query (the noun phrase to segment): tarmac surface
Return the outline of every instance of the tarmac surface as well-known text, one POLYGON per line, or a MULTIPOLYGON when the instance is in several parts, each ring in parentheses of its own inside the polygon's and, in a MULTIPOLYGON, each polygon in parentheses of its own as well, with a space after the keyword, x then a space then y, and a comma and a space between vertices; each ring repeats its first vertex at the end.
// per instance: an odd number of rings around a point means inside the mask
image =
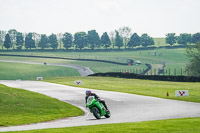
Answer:
POLYGON ((144 121, 157 120, 177 118, 196 117, 200 117, 200 103, 187 102, 183 101, 171 100, 152 97, 147 96, 143 96, 131 94, 115 92, 98 90, 91 90, 105 100, 108 107, 111 112, 111 117, 107 119, 103 117, 99 120, 96 120, 95 118, 89 111, 85 106, 85 91, 88 89, 78 87, 74 87, 45 82, 39 81, 18 81, 0 80, 0 84, 3 84, 12 87, 19 88, 39 93, 61 100, 79 107, 86 112, 84 116, 66 118, 53 121, 37 123, 36 124, 22 125, 18 126, 2 127, 0 128, 0 132, 7 131, 16 131, 29 130, 51 128, 56 128, 77 126, 81 126, 101 124, 114 123, 135 122, 144 121))
POLYGON ((43 63, 32 62, 22 61, 8 60, 0 60, 0 62, 7 62, 18 63, 33 64, 45 65, 52 66, 59 66, 73 68, 77 70, 80 74, 82 77, 89 76, 87 75, 93 74, 93 72, 90 68, 81 66, 79 65, 70 64, 68 65, 61 64, 49 63, 45 63, 47 64, 43 63))

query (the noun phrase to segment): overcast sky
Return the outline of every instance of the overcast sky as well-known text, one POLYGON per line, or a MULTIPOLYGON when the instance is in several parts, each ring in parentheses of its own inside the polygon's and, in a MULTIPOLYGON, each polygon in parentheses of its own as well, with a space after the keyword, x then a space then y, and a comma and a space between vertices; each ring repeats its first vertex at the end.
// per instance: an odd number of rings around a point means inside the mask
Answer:
POLYGON ((0 0, 0 30, 8 30, 13 28, 18 31, 25 32, 33 32, 49 34, 54 33, 60 33, 69 32, 73 34, 80 31, 84 31, 86 32, 95 28, 100 35, 104 32, 109 32, 120 28, 118 27, 127 26, 131 28, 133 33, 134 32, 139 34, 146 33, 154 37, 164 37, 166 33, 176 32, 177 34, 182 33, 193 33, 200 32, 200 0, 0 0))

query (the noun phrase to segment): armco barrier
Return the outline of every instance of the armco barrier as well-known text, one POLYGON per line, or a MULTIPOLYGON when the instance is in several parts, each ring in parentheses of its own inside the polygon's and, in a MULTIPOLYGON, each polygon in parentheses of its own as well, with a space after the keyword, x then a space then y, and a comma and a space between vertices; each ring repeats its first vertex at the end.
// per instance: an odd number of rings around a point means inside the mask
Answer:
POLYGON ((110 77, 128 78, 131 79, 142 79, 151 80, 166 81, 184 82, 200 82, 200 77, 183 76, 169 76, 153 75, 143 75, 128 73, 113 72, 110 72, 106 73, 96 73, 88 76, 95 76, 110 77))

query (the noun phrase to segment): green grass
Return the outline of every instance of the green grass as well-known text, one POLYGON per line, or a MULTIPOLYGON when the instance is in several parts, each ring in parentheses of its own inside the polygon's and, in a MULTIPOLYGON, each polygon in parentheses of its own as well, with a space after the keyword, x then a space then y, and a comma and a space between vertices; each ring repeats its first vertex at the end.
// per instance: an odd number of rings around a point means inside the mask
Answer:
POLYGON ((153 38, 155 45, 156 46, 166 46, 167 45, 165 41, 165 38, 153 38))
POLYGON ((81 75, 74 69, 72 68, 61 67, 57 66, 39 65, 33 64, 35 65, 29 64, 14 63, 0 62, 0 79, 3 80, 14 80, 18 79, 29 80, 36 80, 36 77, 43 77, 44 79, 47 78, 51 77, 68 76, 77 76, 81 75))
POLYGON ((119 92, 123 92, 132 94, 136 94, 148 96, 158 97, 163 98, 180 100, 184 101, 199 102, 200 104, 200 84, 199 82, 195 83, 187 82, 177 82, 157 81, 148 80, 130 79, 117 78, 107 77, 62 77, 64 78, 60 77, 59 78, 55 78, 46 80, 46 81, 61 84, 67 85, 74 86, 74 81, 77 80, 82 80, 84 84, 80 87, 86 88, 102 90, 114 91, 119 92), (175 90, 189 90, 189 95, 191 96, 185 97, 175 97, 175 90), (166 95, 168 90, 169 94, 168 98, 166 95))
POLYGON ((119 71, 123 70, 123 71, 127 70, 138 69, 146 69, 146 66, 144 64, 136 66, 131 66, 119 65, 107 63, 98 62, 86 61, 72 61, 60 59, 49 59, 37 58, 33 58, 17 57, 0 57, 0 60, 13 60, 22 61, 37 62, 41 62, 41 63, 45 62, 49 63, 66 64, 64 65, 72 64, 79 65, 83 66, 88 67, 93 71, 96 73, 99 72, 108 72, 119 71))
MULTIPOLYGON (((25 131, 21 131, 19 132, 26 133, 78 133, 94 133, 92 132, 99 133, 199 133, 200 131, 200 118, 185 118, 183 119, 178 119, 160 120, 152 121, 140 122, 130 123, 110 124, 95 125, 89 126, 83 126, 75 127, 61 128, 47 129, 37 130, 25 131)), ((17 132, 12 132, 15 133, 19 133, 17 132)))
POLYGON ((33 123, 46 121, 58 119, 67 117, 83 115, 84 113, 83 111, 76 107, 69 104, 47 96, 32 92, 21 89, 11 88, 0 84, 0 126, 6 126, 17 125, 33 123))
MULTIPOLYGON (((34 55, 48 56, 63 57, 78 58, 87 59, 85 58, 91 59, 110 60, 114 61, 125 62, 127 58, 130 59, 136 60, 140 60, 143 64, 140 66, 135 66, 137 65, 131 66, 127 66, 117 65, 106 63, 82 61, 75 61, 57 60, 57 62, 62 62, 70 64, 75 64, 82 65, 88 67, 89 67, 95 72, 101 72, 118 71, 121 69, 125 70, 126 69, 144 69, 146 68, 145 63, 154 64, 160 64, 164 62, 165 62, 166 66, 166 70, 172 69, 170 71, 170 75, 175 72, 174 71, 175 67, 176 69, 176 75, 180 75, 182 73, 180 72, 181 68, 184 70, 189 60, 186 54, 186 49, 184 48, 181 48, 177 49, 160 49, 150 50, 134 51, 130 51, 110 52, 3 52, 1 53, 13 54, 34 55), (157 56, 152 55, 155 51, 157 55, 157 56), (158 55, 162 54, 162 56, 158 55)), ((18 57, 0 57, 0 59, 6 58, 8 59, 15 58, 15 59, 18 57)), ((47 59, 37 59, 44 61, 44 60, 51 61, 47 59)), ((31 59, 29 58, 27 59, 23 58, 26 60, 31 59)))

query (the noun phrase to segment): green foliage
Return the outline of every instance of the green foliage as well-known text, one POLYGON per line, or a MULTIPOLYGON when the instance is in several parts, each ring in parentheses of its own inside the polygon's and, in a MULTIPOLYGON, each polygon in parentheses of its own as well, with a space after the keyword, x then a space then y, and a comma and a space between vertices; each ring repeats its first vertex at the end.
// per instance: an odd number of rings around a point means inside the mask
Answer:
POLYGON ((50 47, 49 46, 48 42, 48 38, 44 33, 43 35, 42 33, 41 38, 38 44, 38 47, 41 47, 42 49, 50 47))
POLYGON ((141 42, 140 43, 140 38, 137 33, 134 33, 131 37, 129 42, 128 43, 128 47, 134 48, 132 47, 140 46, 141 42))
POLYGON ((56 99, 40 94, 28 91, 21 89, 11 88, 0 84, 0 117, 0 125, 3 126, 19 125, 24 124, 35 123, 45 121, 53 120, 67 117, 83 115, 84 112, 78 108, 69 104, 65 102, 62 102, 56 99))
POLYGON ((10 29, 8 32, 8 33, 10 36, 12 46, 10 47, 13 47, 13 50, 16 42, 16 40, 17 30, 13 29, 10 29))
POLYGON ((24 43, 24 38, 22 34, 23 33, 17 32, 16 41, 16 45, 18 50, 19 48, 21 50, 24 43))
POLYGON ((62 40, 65 48, 67 49, 71 47, 72 47, 73 42, 73 38, 72 34, 66 32, 63 36, 62 40))
POLYGON ((110 47, 111 43, 110 39, 107 33, 108 32, 104 32, 102 36, 101 37, 101 42, 106 49, 109 47, 110 47))
POLYGON ((179 35, 177 41, 178 39, 178 43, 183 45, 186 46, 187 44, 192 42, 192 38, 191 34, 183 33, 179 35))
POLYGON ((187 53, 190 59, 190 62, 187 67, 188 67, 188 72, 189 70, 191 74, 192 72, 192 75, 196 76, 200 76, 200 42, 199 42, 194 45, 196 46, 191 46, 187 48, 187 53))
POLYGON ((88 30, 87 41, 88 43, 90 48, 93 49, 96 47, 100 47, 100 39, 98 33, 97 34, 96 30, 90 30, 89 32, 88 30))
POLYGON ((175 34, 176 33, 168 33, 166 36, 166 43, 172 45, 176 43, 177 38, 175 34))
POLYGON ((75 47, 80 49, 81 50, 85 47, 87 46, 87 34, 84 32, 77 32, 79 33, 75 33, 74 37, 74 41, 75 47))
POLYGON ((25 39, 25 48, 29 49, 28 48, 30 49, 33 48, 36 48, 35 44, 35 40, 32 39, 32 33, 28 33, 28 34, 25 39))
POLYGON ((55 34, 51 34, 48 38, 48 41, 50 45, 50 47, 54 49, 54 50, 57 49, 58 45, 57 36, 55 34))
POLYGON ((151 121, 135 122, 127 123, 107 124, 96 125, 88 126, 71 127, 63 128, 46 129, 36 130, 27 131, 11 132, 14 133, 40 133, 87 133, 92 133, 90 132, 97 133, 199 133, 200 131, 200 118, 182 118, 180 119, 158 120, 151 121))
POLYGON ((11 47, 11 42, 9 34, 6 34, 4 43, 4 47, 7 48, 7 49, 11 47))
POLYGON ((116 32, 115 41, 115 46, 119 47, 118 48, 119 50, 121 46, 122 48, 123 44, 123 40, 121 36, 120 36, 118 31, 114 31, 116 32))
POLYGON ((154 41, 152 37, 151 37, 146 34, 142 34, 141 38, 140 36, 141 45, 145 47, 146 49, 147 46, 154 45, 154 41))
POLYGON ((192 35, 192 42, 195 43, 200 42, 200 32, 198 33, 196 33, 192 35))
POLYGON ((123 39, 123 41, 125 49, 126 49, 126 47, 130 38, 131 34, 131 28, 129 27, 124 26, 124 27, 119 28, 119 33, 120 35, 123 39))
POLYGON ((4 40, 6 35, 6 31, 4 31, 0 30, 0 45, 2 48, 3 49, 4 40))

